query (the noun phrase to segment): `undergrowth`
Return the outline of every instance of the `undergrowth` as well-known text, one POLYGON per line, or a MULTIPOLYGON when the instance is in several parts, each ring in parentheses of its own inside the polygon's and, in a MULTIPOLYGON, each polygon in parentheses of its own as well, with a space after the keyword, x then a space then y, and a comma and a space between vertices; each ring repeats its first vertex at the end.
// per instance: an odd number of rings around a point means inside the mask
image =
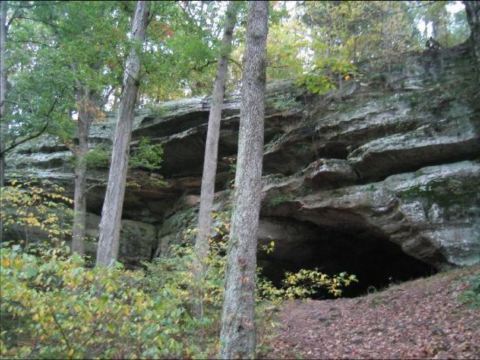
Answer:
MULTIPOLYGON (((171 247, 165 255, 137 270, 126 270, 120 262, 110 268, 99 267, 89 268, 84 258, 70 252, 68 246, 50 241, 41 243, 3 242, 1 249, 1 267, 0 272, 1 290, 0 358, 211 358, 218 353, 221 306, 223 301, 225 263, 229 229, 229 212, 214 213, 214 224, 210 240, 211 252, 206 262, 208 270, 200 281, 193 276, 194 252, 190 243, 196 232, 192 227, 184 232, 185 244, 171 247), (203 307, 202 317, 194 316, 193 308, 200 301, 203 307), (199 287, 203 298, 197 299, 199 287)), ((341 295, 341 289, 357 279, 352 275, 344 274, 328 276, 315 270, 306 270, 287 274, 282 288, 277 288, 269 281, 261 277, 259 268, 257 283, 257 302, 256 306, 258 350, 263 352, 275 325, 274 316, 278 304, 285 299, 307 297, 322 286, 336 296, 341 295)), ((13 184, 13 190, 26 198, 18 204, 10 197, 11 214, 9 226, 37 226, 21 218, 15 220, 16 207, 31 206, 32 196, 40 196, 43 192, 28 195, 24 188, 13 184)), ((58 209, 53 206, 31 216, 49 219, 58 209)), ((58 228, 53 219, 44 230, 47 235, 58 228)), ((273 242, 263 250, 270 252, 274 250, 273 242)), ((65 201, 63 195, 57 200, 65 201)))
POLYGON ((459 299, 462 303, 467 304, 474 308, 480 308, 480 272, 468 279, 468 288, 464 292, 460 294, 459 299))

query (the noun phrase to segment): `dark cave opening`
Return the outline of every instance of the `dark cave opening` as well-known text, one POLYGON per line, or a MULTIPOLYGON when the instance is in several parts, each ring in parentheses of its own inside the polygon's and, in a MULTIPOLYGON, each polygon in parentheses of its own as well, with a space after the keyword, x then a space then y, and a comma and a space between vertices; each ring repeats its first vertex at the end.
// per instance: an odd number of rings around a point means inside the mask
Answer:
MULTIPOLYGON (((435 268, 419 260, 404 253, 398 245, 391 242, 386 236, 371 230, 353 230, 343 227, 325 227, 294 220, 262 219, 259 235, 259 247, 275 239, 275 248, 273 252, 268 254, 259 250, 258 263, 263 269, 262 273, 277 286, 281 286, 285 272, 296 272, 301 269, 311 269, 318 268, 321 272, 332 275, 344 272, 355 274, 359 281, 343 289, 342 297, 354 297, 359 296, 388 287, 389 285, 432 275, 437 272, 435 268)), ((319 290, 312 298, 317 299, 332 298, 326 290, 319 290)))

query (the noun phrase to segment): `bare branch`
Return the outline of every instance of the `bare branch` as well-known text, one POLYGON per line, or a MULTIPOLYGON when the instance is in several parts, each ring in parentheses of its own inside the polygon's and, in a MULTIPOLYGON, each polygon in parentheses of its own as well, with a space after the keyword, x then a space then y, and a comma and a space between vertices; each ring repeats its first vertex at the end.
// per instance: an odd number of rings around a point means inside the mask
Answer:
POLYGON ((5 154, 12 150, 16 147, 26 142, 34 139, 42 135, 47 130, 50 123, 50 116, 54 110, 56 105, 58 101, 58 97, 56 97, 49 110, 45 116, 46 117, 46 121, 44 125, 39 131, 32 135, 30 135, 16 142, 15 141, 3 150, 0 154, 1 157, 5 156, 5 154))
POLYGON ((102 182, 90 185, 85 191, 85 193, 87 193, 93 189, 97 187, 106 186, 106 181, 102 182))

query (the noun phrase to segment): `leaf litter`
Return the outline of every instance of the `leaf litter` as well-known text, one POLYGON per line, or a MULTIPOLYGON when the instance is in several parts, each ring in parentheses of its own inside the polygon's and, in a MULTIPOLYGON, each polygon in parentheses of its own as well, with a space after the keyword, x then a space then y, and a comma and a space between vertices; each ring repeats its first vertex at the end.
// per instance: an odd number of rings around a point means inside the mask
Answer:
POLYGON ((437 359, 480 359, 480 308, 474 308, 459 301, 459 295, 469 287, 468 280, 473 275, 480 276, 480 266, 476 266, 440 273, 431 277, 419 279, 392 286, 382 291, 357 298, 328 300, 301 300, 286 302, 279 311, 277 332, 270 344, 271 351, 264 357, 277 359, 285 358, 326 359, 338 358, 349 359, 367 358, 372 359, 420 358, 437 359))

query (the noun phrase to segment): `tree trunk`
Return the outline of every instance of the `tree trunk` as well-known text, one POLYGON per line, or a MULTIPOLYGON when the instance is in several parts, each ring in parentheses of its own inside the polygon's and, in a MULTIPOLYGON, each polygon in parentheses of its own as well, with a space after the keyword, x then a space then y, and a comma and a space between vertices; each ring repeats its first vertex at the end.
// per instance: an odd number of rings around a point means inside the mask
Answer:
MULTIPOLYGON (((196 285, 202 279, 205 269, 205 259, 207 258, 209 250, 209 244, 208 240, 211 226, 211 213, 213 205, 218 151, 218 147, 220 130, 222 109, 224 98, 225 86, 228 67, 228 60, 231 50, 234 26, 235 26, 238 7, 238 3, 234 1, 230 1, 227 9, 224 33, 214 86, 208 124, 201 191, 198 230, 195 245, 195 267, 196 285)), ((200 302, 196 307, 195 311, 197 315, 202 315, 202 306, 201 302, 202 294, 198 294, 197 300, 200 302)))
POLYGON ((138 1, 132 26, 132 38, 135 42, 127 60, 124 76, 123 85, 124 90, 120 106, 118 120, 115 131, 109 175, 106 193, 102 211, 100 226, 96 265, 111 266, 117 259, 118 255, 121 220, 128 167, 129 149, 134 116, 134 111, 139 85, 140 59, 137 48, 144 42, 147 24, 149 1, 138 1))
POLYGON ((72 251, 81 255, 85 254, 84 244, 86 220, 86 197, 87 175, 87 169, 86 156, 88 152, 88 139, 90 127, 95 118, 94 111, 95 110, 94 95, 91 91, 85 88, 79 96, 78 103, 77 142, 74 152, 76 162, 75 166, 74 211, 72 237, 72 251))
MULTIPOLYGON (((7 30, 6 25, 7 1, 2 1, 0 4, 0 193, 5 185, 5 137, 6 130, 5 117, 6 84, 7 75, 5 63, 6 43, 6 34, 7 30)), ((3 218, 0 216, 0 241, 3 241, 3 218)))
POLYGON ((480 3, 477 1, 464 1, 467 18, 471 32, 470 36, 470 40, 472 44, 472 48, 477 64, 477 74, 480 79, 480 3))
POLYGON ((5 134, 6 130, 5 117, 6 83, 7 76, 5 63, 6 43, 6 32, 7 30, 6 25, 7 1, 2 1, 0 4, 0 188, 4 187, 5 177, 5 156, 4 152, 5 146, 5 134))
POLYGON ((235 184, 235 195, 234 210, 232 215, 230 240, 227 258, 226 280, 220 340, 221 345, 219 357, 224 358, 253 358, 255 354, 256 339, 254 319, 255 303, 255 285, 257 242, 257 235, 260 209, 261 181, 263 154, 266 68, 266 43, 268 28, 268 1, 256 1, 249 3, 246 49, 244 60, 238 156, 235 184))

